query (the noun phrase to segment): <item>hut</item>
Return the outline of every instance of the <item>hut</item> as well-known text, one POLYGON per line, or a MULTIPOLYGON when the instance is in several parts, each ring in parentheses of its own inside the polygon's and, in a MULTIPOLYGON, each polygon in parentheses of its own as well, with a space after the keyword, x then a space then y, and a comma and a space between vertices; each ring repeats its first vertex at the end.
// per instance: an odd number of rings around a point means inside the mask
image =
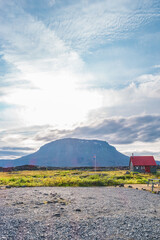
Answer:
POLYGON ((153 156, 133 156, 133 154, 130 158, 130 162, 129 165, 130 171, 144 173, 156 173, 157 167, 156 161, 155 161, 153 156))

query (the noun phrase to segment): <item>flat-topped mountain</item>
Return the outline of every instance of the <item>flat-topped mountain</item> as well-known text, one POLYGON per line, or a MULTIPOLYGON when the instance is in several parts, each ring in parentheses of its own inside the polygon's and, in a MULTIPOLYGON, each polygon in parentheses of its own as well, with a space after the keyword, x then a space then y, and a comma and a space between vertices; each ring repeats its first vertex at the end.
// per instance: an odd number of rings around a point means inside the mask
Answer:
MULTIPOLYGON (((60 167, 77 167, 88 166, 90 167, 95 166, 95 161, 97 166, 105 167, 106 166, 128 166, 129 162, 129 157, 117 151, 115 148, 104 141, 94 140, 89 140, 70 138, 66 138, 57 140, 44 145, 36 152, 32 154, 10 161, 10 165, 14 166, 29 165, 47 166, 60 167), (96 156, 96 161, 94 160, 96 156)), ((1 160, 0 162, 0 166, 2 166, 1 160)), ((3 162, 3 168, 4 166, 4 160, 3 162)))

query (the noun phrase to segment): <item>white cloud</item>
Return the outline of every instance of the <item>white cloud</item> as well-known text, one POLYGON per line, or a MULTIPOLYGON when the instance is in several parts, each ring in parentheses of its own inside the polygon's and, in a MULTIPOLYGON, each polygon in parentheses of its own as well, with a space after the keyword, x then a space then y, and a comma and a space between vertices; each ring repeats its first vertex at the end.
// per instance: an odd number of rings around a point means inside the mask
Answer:
POLYGON ((153 68, 160 68, 160 65, 154 65, 153 68))
POLYGON ((113 117, 126 117, 144 114, 155 114, 159 113, 160 97, 160 75, 155 75, 150 74, 146 75, 143 75, 138 78, 127 86, 120 89, 97 89, 97 91, 102 98, 102 106, 99 108, 90 111, 88 115, 88 123, 93 121, 100 122, 106 118, 113 117))
POLYGON ((143 156, 147 155, 150 156, 154 156, 155 160, 160 160, 160 156, 159 149, 160 141, 157 141, 153 144, 149 143, 151 142, 146 143, 142 142, 135 142, 131 144, 125 145, 120 145, 116 144, 114 145, 118 151, 119 151, 129 156, 131 156, 133 152, 135 156, 143 156))
POLYGON ((2 90, 5 95, 1 97, 1 101, 17 106, 19 112, 18 117, 21 122, 24 122, 25 125, 42 124, 42 125, 46 123, 61 127, 70 127, 75 123, 83 121, 86 117, 89 110, 100 106, 101 102, 101 96, 95 91, 91 91, 80 88, 82 82, 88 80, 94 76, 84 72, 84 63, 78 54, 70 48, 66 46, 64 42, 56 36, 56 33, 48 28, 41 22, 36 20, 20 8, 16 11, 19 13, 17 17, 15 9, 11 7, 8 20, 0 28, 0 32, 5 43, 2 50, 4 60, 14 66, 15 68, 10 77, 6 75, 5 80, 12 83, 11 87, 2 88, 2 90), (14 85, 14 81, 21 83, 22 80, 30 84, 25 87, 14 85))
MULTIPOLYGON (((10 108, 2 109, 0 119, 0 134, 1 138, 0 143, 2 147, 8 145, 14 148, 14 144, 22 146, 32 146, 36 148, 41 144, 45 143, 45 133, 49 140, 59 137, 63 137, 79 125, 85 125, 87 122, 97 124, 109 117, 116 116, 127 116, 146 114, 156 114, 160 103, 160 75, 145 74, 136 79, 129 85, 120 89, 101 89, 97 88, 90 90, 86 88, 86 83, 99 79, 91 72, 87 72, 85 64, 81 57, 81 53, 93 48, 97 45, 100 46, 107 41, 111 41, 131 37, 133 33, 133 30, 146 23, 159 15, 155 11, 155 4, 151 1, 124 1, 120 0, 108 1, 84 1, 78 2, 72 1, 72 4, 65 6, 64 4, 61 9, 51 8, 51 15, 48 16, 49 22, 45 19, 44 22, 24 11, 19 4, 14 4, 19 1, 0 1, 0 5, 2 12, 0 16, 0 39, 1 47, 0 52, 3 56, 3 60, 12 67, 11 71, 7 73, 1 78, 5 84, 1 87, 0 94, 0 103, 7 103, 10 108), (30 126, 23 132, 18 132, 17 126, 22 127, 30 126), (67 129, 67 133, 62 129, 67 129), (40 126, 34 127, 35 124, 40 126)), ((56 2, 51 0, 46 2, 51 6, 55 6, 56 2)), ((118 75, 120 75, 121 63, 116 75, 118 82, 118 75)), ((114 71, 113 64, 111 70, 108 62, 108 67, 107 71, 114 71)), ((159 64, 154 67, 159 69, 159 64)), ((108 80, 113 78, 108 75, 108 80)), ((130 71, 134 71, 133 67, 130 71)), ((113 134, 113 138, 117 136, 113 134)))
POLYGON ((137 29, 140 26, 152 21, 157 15, 157 9, 152 1, 143 1, 140 4, 139 1, 123 1, 119 0, 109 1, 103 0, 101 1, 79 1, 67 6, 60 9, 56 15, 56 19, 53 14, 53 16, 49 16, 49 22, 51 18, 53 22, 49 24, 57 33, 60 38, 64 40, 75 49, 79 50, 80 52, 84 52, 88 49, 93 47, 99 45, 115 40, 129 38, 133 35, 133 30, 137 29))
MULTIPOLYGON (((65 42, 67 36, 71 41, 75 39, 74 43, 80 45, 83 40, 85 46, 98 38, 103 39, 103 36, 116 34, 116 37, 120 36, 122 32, 140 25, 147 17, 139 15, 135 17, 133 13, 138 11, 135 4, 129 5, 128 1, 123 2, 107 1, 96 1, 93 3, 75 3, 63 9, 63 15, 60 10, 60 23, 57 16, 58 25, 56 27, 57 21, 53 23, 53 30, 45 26, 45 24, 25 12, 19 5, 9 4, 4 9, 4 13, 8 16, 6 20, 5 14, 1 16, 0 32, 2 37, 3 49, 1 50, 4 60, 14 66, 14 70, 11 75, 7 75, 3 78, 10 83, 11 87, 3 87, 1 92, 6 94, 1 96, 1 100, 8 104, 12 104, 16 105, 19 112, 18 116, 19 120, 27 125, 38 124, 44 124, 46 123, 61 127, 70 127, 74 124, 79 123, 86 120, 88 112, 99 108, 109 108, 121 106, 127 102, 134 104, 140 101, 144 101, 150 97, 159 99, 159 77, 149 76, 142 76, 138 81, 140 82, 138 86, 134 83, 123 89, 119 90, 102 90, 96 89, 94 90, 82 89, 82 83, 91 81, 95 77, 90 73, 86 72, 83 60, 72 48, 67 46, 65 42), (57 32, 62 32, 62 27, 64 38, 63 40, 57 36, 57 32), (23 80, 26 85, 19 85, 23 80), (153 82, 151 78, 154 78, 153 82)), ((141 6, 146 12, 149 5, 141 6)), ((5 114, 7 115, 8 109, 5 114)))
POLYGON ((51 8, 52 7, 56 4, 56 0, 48 0, 48 4, 51 8))

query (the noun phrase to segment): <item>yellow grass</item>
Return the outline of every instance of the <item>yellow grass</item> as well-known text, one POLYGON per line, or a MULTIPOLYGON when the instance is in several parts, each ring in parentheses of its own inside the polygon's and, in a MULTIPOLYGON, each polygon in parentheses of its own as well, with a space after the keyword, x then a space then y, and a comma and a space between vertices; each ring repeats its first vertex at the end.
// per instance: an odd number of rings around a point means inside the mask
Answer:
POLYGON ((114 186, 118 185, 122 183, 127 184, 146 184, 149 178, 156 178, 160 176, 156 176, 151 174, 135 174, 131 173, 126 175, 126 171, 122 170, 116 171, 104 171, 98 172, 92 171, 70 170, 49 170, 51 171, 44 170, 46 171, 30 171, 4 172, 0 172, 0 186, 5 186, 7 185, 15 187, 29 186, 27 187, 36 186, 114 186))

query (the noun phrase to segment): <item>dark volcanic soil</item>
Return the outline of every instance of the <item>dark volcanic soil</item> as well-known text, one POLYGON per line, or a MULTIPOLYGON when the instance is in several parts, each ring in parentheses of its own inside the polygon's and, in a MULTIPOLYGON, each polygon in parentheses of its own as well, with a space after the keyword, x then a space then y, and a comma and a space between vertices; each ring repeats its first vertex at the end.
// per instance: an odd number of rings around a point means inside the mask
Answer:
POLYGON ((0 190, 0 239, 16 240, 49 239, 65 240, 70 239, 75 240, 86 239, 84 240, 122 239, 135 240, 160 239, 160 195, 152 194, 148 192, 131 189, 108 187, 78 188, 71 188, 43 187, 41 188, 15 188, 0 190))

